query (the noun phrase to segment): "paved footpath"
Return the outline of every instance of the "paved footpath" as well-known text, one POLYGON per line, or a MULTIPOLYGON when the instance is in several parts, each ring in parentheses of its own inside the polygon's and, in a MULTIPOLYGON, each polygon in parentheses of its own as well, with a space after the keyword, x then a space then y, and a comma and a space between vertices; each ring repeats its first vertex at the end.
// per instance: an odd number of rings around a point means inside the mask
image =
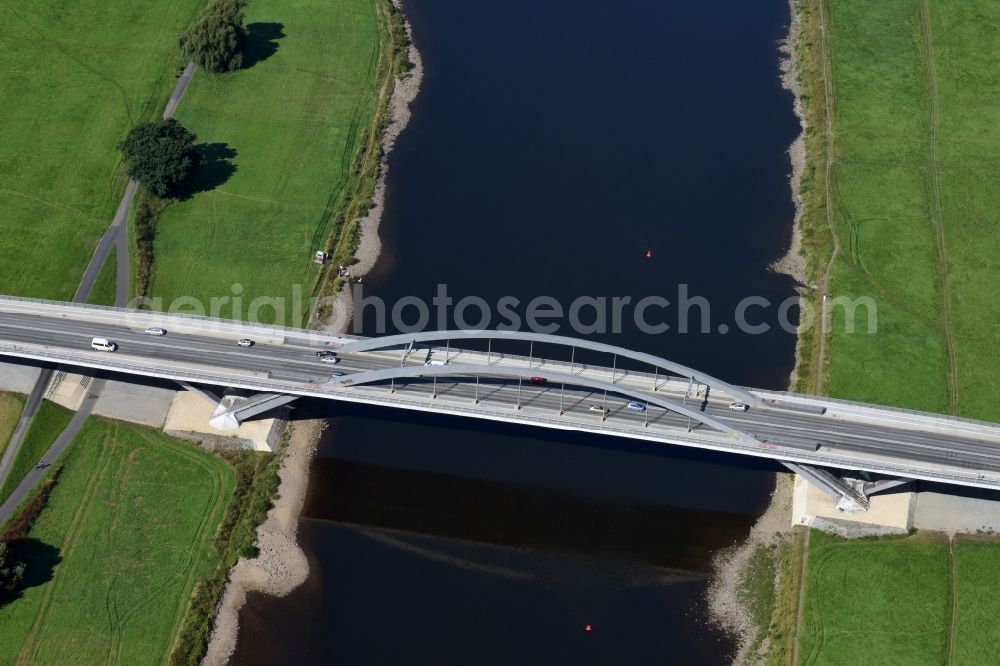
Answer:
MULTIPOLYGON (((85 303, 113 246, 116 248, 116 283, 115 306, 125 307, 130 299, 130 250, 127 237, 127 221, 132 200, 138 188, 137 181, 130 179, 111 224, 102 236, 77 289, 72 300, 77 303, 85 303)), ((43 368, 30 394, 18 423, 0 462, 0 486, 2 486, 19 451, 32 419, 46 391, 53 372, 52 368, 43 368)), ((77 434, 91 411, 104 384, 104 380, 99 378, 92 381, 84 401, 66 428, 43 456, 40 462, 51 464, 57 459, 77 434)), ((35 468, 29 473, 0 507, 0 524, 4 523, 48 469, 35 468)), ((171 94, 162 116, 163 120, 172 117, 196 70, 195 63, 189 63, 182 72, 171 94)))

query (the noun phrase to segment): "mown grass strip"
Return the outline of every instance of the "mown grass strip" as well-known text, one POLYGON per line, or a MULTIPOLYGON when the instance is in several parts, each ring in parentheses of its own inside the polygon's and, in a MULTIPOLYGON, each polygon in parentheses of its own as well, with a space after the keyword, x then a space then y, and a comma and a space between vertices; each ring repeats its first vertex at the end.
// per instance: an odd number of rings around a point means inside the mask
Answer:
POLYGON ((24 408, 24 398, 20 395, 12 393, 0 393, 0 456, 4 452, 24 408))
POLYGON ((23 441, 0 491, 0 499, 6 499, 29 472, 68 424, 73 415, 72 411, 47 400, 43 400, 33 418, 23 441))
POLYGON ((116 260, 116 256, 117 250, 113 247, 106 259, 87 299, 88 304, 111 306, 115 306, 116 288, 116 277, 117 273, 116 260))

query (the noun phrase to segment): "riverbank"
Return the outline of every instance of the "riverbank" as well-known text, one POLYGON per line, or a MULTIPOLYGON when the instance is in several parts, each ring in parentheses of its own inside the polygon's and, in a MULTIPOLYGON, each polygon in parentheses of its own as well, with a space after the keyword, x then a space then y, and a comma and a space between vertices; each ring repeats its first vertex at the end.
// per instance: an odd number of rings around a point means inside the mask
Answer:
MULTIPOLYGON (((307 493, 310 463, 327 423, 322 418, 293 423, 279 474, 279 495, 257 533, 258 556, 252 559, 241 558, 230 572, 229 581, 219 603, 211 639, 202 663, 206 665, 227 664, 235 649, 239 628, 239 613, 251 591, 278 597, 286 596, 309 577, 309 564, 296 539, 297 526, 307 493)), ((422 62, 410 36, 410 27, 404 16, 402 23, 408 45, 407 56, 412 66, 408 74, 396 79, 397 69, 389 68, 389 76, 381 88, 380 96, 388 95, 384 102, 380 101, 373 126, 382 128, 378 146, 379 173, 371 194, 367 215, 357 221, 358 234, 351 248, 353 259, 351 266, 352 276, 360 277, 374 266, 381 249, 378 227, 384 202, 388 154, 409 120, 409 105, 418 93, 422 74, 422 62)), ((349 289, 343 288, 332 297, 330 311, 313 313, 313 325, 331 331, 346 332, 351 313, 349 289)), ((369 159, 371 150, 366 150, 359 156, 360 170, 369 159)), ((386 39, 391 43, 401 37, 391 31, 391 22, 386 39)), ((392 0, 395 11, 402 12, 400 0, 392 0)), ((343 231, 333 244, 342 243, 344 236, 343 231)))
POLYGON ((226 664, 235 649, 238 632, 238 616, 249 592, 260 592, 274 596, 284 596, 303 583, 309 575, 308 561, 296 541, 297 521, 305 500, 310 462, 317 443, 325 427, 325 421, 315 419, 295 423, 290 426, 291 431, 279 474, 279 494, 265 520, 257 529, 256 543, 259 553, 253 560, 241 557, 232 570, 217 611, 213 633, 202 664, 226 664))
POLYGON ((423 75, 423 62, 412 38, 411 27, 403 12, 402 0, 391 0, 392 13, 386 18, 389 28, 390 76, 380 90, 376 113, 372 125, 377 130, 371 144, 362 154, 357 166, 359 190, 347 197, 342 218, 339 223, 339 230, 327 249, 331 260, 320 279, 317 288, 318 303, 311 314, 310 326, 332 332, 346 332, 354 311, 350 285, 361 280, 375 265, 382 250, 379 229, 384 209, 386 186, 389 170, 388 158, 399 136, 410 121, 410 105, 419 92, 423 75), (405 50, 405 57, 399 52, 405 50))
MULTIPOLYGON (((986 147, 997 127, 993 109, 980 102, 995 92, 996 69, 980 57, 997 38, 983 27, 1000 25, 1000 12, 993 3, 977 2, 959 7, 926 2, 874 5, 854 0, 794 0, 793 9, 799 25, 794 58, 804 121, 804 165, 798 189, 802 208, 800 229, 809 283, 818 287, 804 296, 818 313, 824 296, 870 299, 877 314, 876 330, 851 331, 842 312, 830 312, 824 327, 817 322, 800 330, 795 390, 997 421, 995 375, 997 333, 991 336, 982 289, 1000 275, 994 236, 981 230, 996 227, 996 192, 984 180, 991 158, 986 147)), ((982 547, 982 571, 961 561, 960 543, 922 532, 908 538, 846 541, 816 532, 800 548, 794 572, 777 589, 799 616, 798 622, 773 619, 768 639, 801 646, 803 660, 836 660, 864 643, 873 659, 983 662, 997 635, 979 620, 997 613, 988 582, 996 561, 995 543, 982 547)), ((770 652, 767 663, 787 663, 789 654, 770 652)))
MULTIPOLYGON (((782 565, 793 545, 792 516, 792 476, 778 473, 768 507, 755 524, 744 542, 719 554, 713 563, 714 575, 707 594, 711 619, 735 637, 737 647, 733 664, 754 664, 763 662, 769 650, 769 630, 777 605, 788 567, 782 565), (764 576, 767 581, 753 580, 764 576)), ((815 298, 815 275, 809 268, 815 263, 807 254, 805 239, 806 213, 813 215, 816 201, 803 195, 805 178, 811 179, 816 157, 807 148, 815 120, 809 116, 810 106, 804 100, 800 68, 803 34, 803 16, 796 0, 789 0, 790 18, 787 37, 780 43, 779 75, 783 87, 793 95, 793 108, 802 130, 787 149, 790 165, 789 185, 795 212, 787 253, 770 266, 771 270, 791 277, 799 284, 798 291, 803 302, 815 298)), ((802 359, 811 357, 812 338, 803 341, 810 324, 808 320, 799 326, 795 364, 789 377, 789 390, 800 388, 802 359)))
MULTIPOLYGON (((778 473, 768 507, 752 528, 746 540, 742 543, 719 553, 713 562, 714 575, 707 594, 710 612, 715 622, 733 635, 737 643, 737 650, 733 660, 733 664, 756 663, 760 654, 766 653, 766 625, 762 626, 762 615, 766 616, 766 623, 770 624, 770 612, 755 613, 756 601, 753 597, 751 582, 749 576, 770 574, 774 590, 778 585, 778 568, 772 564, 752 566, 754 560, 764 551, 777 550, 780 541, 791 535, 792 489, 792 476, 778 473)), ((770 557, 767 562, 775 562, 776 558, 770 557)))
POLYGON ((790 390, 803 393, 819 392, 822 386, 819 338, 822 332, 818 313, 822 311, 822 297, 833 250, 832 232, 826 216, 826 176, 827 126, 823 67, 819 45, 823 37, 821 31, 822 19, 813 2, 802 0, 789 0, 791 20, 788 38, 782 46, 781 76, 783 84, 794 96, 793 108, 803 130, 788 150, 792 160, 791 186, 796 212, 792 244, 798 251, 795 279, 800 283, 800 303, 803 312, 798 330, 795 365, 789 380, 790 390))

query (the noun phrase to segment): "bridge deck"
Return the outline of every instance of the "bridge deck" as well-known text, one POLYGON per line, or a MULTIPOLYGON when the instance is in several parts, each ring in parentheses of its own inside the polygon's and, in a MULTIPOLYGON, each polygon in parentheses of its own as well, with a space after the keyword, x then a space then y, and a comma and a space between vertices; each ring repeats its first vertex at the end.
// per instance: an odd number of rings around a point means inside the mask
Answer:
POLYGON ((341 353, 342 362, 334 367, 319 363, 314 350, 337 347, 349 338, 328 334, 150 313, 124 313, 108 309, 0 298, 0 355, 52 361, 112 371, 263 391, 320 397, 619 436, 848 469, 854 469, 982 487, 1000 487, 1000 426, 950 417, 756 390, 761 399, 781 401, 781 407, 755 407, 740 415, 727 409, 732 398, 698 384, 687 398, 688 379, 665 380, 664 375, 573 364, 565 361, 450 350, 448 366, 500 364, 507 371, 522 369, 525 381, 493 377, 413 377, 361 386, 339 386, 329 380, 331 371, 354 373, 404 366, 422 367, 426 351, 403 358, 403 349, 341 353), (651 404, 645 413, 630 412, 617 389, 650 393, 655 389, 655 396, 697 409, 757 438, 749 442, 651 404), (525 380, 539 369, 572 374, 612 386, 606 397, 603 390, 550 381, 537 386, 525 380), (121 345, 116 353, 92 352, 88 346, 93 336, 108 337, 121 345), (161 338, 144 335, 141 329, 154 322, 169 332, 161 338), (236 347, 235 340, 246 335, 258 341, 250 350, 236 347), (589 410, 595 405, 610 409, 606 417, 589 410))

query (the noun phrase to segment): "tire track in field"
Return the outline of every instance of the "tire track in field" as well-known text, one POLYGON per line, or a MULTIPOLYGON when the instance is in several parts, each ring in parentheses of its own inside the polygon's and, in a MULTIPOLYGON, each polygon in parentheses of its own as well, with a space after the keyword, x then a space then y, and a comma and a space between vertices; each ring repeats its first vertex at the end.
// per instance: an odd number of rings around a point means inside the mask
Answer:
MULTIPOLYGON (((61 562, 65 562, 71 558, 78 544, 97 489, 102 483, 110 464, 108 440, 105 436, 100 443, 100 454, 68 528, 60 550, 61 562)), ((41 645, 41 637, 52 611, 52 601, 65 576, 56 571, 52 581, 43 594, 35 619, 16 659, 16 663, 28 666, 38 662, 37 655, 41 645)))
POLYGON ((800 574, 798 596, 794 634, 792 638, 791 664, 794 666, 798 663, 799 644, 804 624, 803 620, 805 600, 807 567, 809 559, 809 547, 811 528, 806 528, 805 534, 803 539, 802 558, 802 562, 800 570, 800 574))
POLYGON ((957 593, 956 559, 954 549, 954 536, 949 536, 948 551, 950 595, 950 616, 948 630, 946 638, 946 664, 950 666, 954 663, 956 622, 957 616, 957 606, 958 602, 957 593))
POLYGON ((939 130, 940 118, 937 77, 935 67, 932 30, 928 0, 921 0, 921 11, 922 35, 926 64, 930 103, 930 157, 929 170, 933 203, 932 213, 942 306, 942 325, 946 342, 949 363, 948 382, 950 414, 958 415, 959 388, 957 356, 954 337, 954 330, 951 303, 951 291, 943 219, 940 182, 939 147, 939 130))
MULTIPOLYGON (((193 584, 192 578, 194 574, 196 556, 210 526, 211 519, 218 507, 222 492, 221 473, 217 473, 203 460, 196 455, 181 448, 172 448, 170 452, 185 459, 206 471, 211 481, 211 493, 201 514, 202 518, 185 552, 188 556, 175 570, 159 582, 149 587, 143 601, 121 613, 118 621, 112 629, 111 645, 106 664, 119 664, 121 649, 128 623, 143 609, 150 605, 156 597, 156 593, 175 582, 186 573, 188 575, 183 589, 190 589, 193 584)), ((141 432, 141 437, 146 444, 152 447, 159 447, 163 444, 157 441, 147 433, 141 432)), ((175 619, 168 637, 168 651, 180 620, 175 613, 175 619)), ((179 595, 178 604, 180 608, 184 609, 188 598, 179 595)), ((115 608, 117 612, 117 602, 115 608)))

